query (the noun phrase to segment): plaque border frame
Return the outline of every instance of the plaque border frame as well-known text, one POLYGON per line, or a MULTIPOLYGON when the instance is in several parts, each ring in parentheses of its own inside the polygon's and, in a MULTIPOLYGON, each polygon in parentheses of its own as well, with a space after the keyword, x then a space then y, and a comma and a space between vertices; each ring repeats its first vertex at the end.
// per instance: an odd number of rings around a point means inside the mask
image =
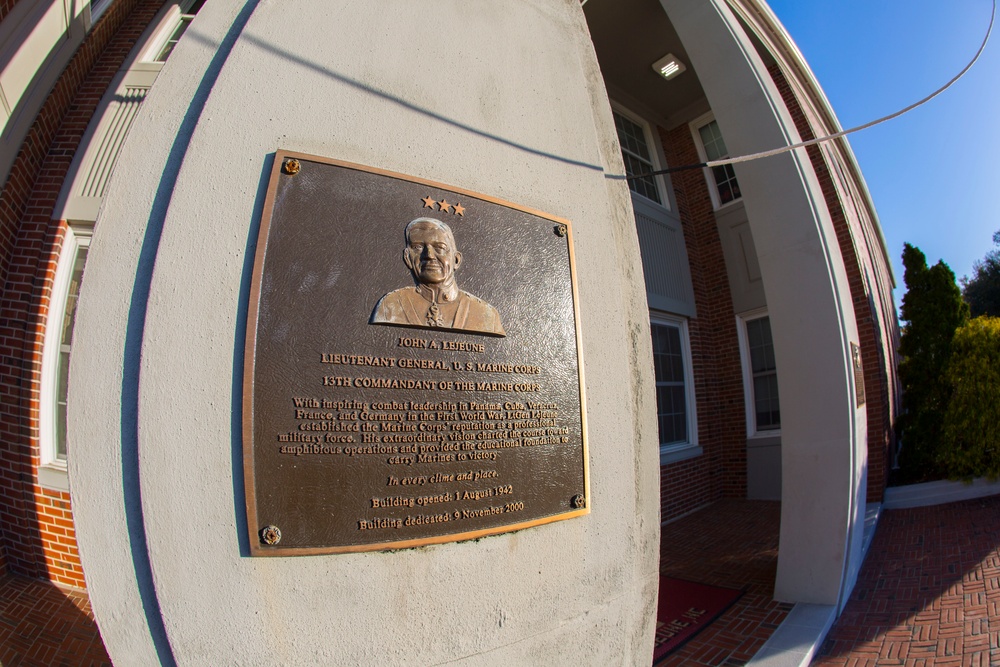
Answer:
POLYGON ((483 537, 511 532, 586 515, 591 512, 591 503, 584 365, 575 258, 571 221, 539 210, 466 189, 427 179, 351 162, 278 148, 274 154, 256 242, 247 313, 244 349, 241 414, 244 488, 245 493, 248 541, 251 557, 266 556, 301 556, 399 550, 429 545, 468 541, 483 537), (340 167, 393 178, 444 190, 533 215, 565 226, 573 306, 579 385, 582 453, 583 459, 584 507, 535 519, 481 529, 428 537, 354 545, 323 547, 292 547, 261 545, 256 508, 253 426, 253 397, 257 325, 260 302, 260 289, 268 236, 272 220, 277 187, 283 166, 288 158, 340 167))

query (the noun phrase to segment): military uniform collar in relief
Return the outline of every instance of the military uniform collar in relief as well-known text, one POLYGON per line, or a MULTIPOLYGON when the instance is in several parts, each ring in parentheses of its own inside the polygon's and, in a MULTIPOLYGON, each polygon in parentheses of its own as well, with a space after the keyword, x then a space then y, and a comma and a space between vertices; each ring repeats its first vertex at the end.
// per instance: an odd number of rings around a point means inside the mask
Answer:
POLYGON ((424 284, 417 284, 416 289, 417 293, 426 300, 432 304, 439 303, 448 303, 456 301, 460 294, 460 290, 453 281, 448 285, 437 289, 424 284))

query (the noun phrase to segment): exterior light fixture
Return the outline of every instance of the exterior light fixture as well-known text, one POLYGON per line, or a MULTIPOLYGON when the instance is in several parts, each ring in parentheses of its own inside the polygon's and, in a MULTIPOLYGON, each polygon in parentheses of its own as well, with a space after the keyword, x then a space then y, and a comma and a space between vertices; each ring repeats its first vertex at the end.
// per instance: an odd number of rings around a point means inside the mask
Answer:
POLYGON ((652 64, 652 69, 666 79, 670 80, 686 70, 686 66, 673 54, 667 54, 652 64))

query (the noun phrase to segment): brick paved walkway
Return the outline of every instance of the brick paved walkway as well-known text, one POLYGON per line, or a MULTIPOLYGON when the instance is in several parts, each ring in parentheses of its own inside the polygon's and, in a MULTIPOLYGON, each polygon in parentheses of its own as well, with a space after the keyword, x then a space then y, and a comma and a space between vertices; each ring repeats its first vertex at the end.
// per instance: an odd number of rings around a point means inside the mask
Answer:
POLYGON ((91 612, 89 599, 85 592, 55 586, 47 582, 1 574, 0 579, 0 665, 8 667, 85 667, 111 665, 91 612))
MULTIPOLYGON (((1000 665, 1000 496, 934 507, 884 512, 854 593, 813 664, 818 667, 882 667, 892 665, 915 667, 955 667, 1000 665)), ((661 538, 661 573, 707 584, 743 589, 747 592, 724 614, 661 664, 671 667, 731 667, 743 664, 754 655, 785 617, 792 606, 772 601, 781 503, 727 499, 664 527, 661 538)), ((0 574, 0 665, 10 667, 110 665, 85 594, 29 579, 0 574)))
POLYGON ((824 667, 880 667, 897 664, 915 667, 1000 666, 1000 496, 931 507, 884 512, 855 590, 813 664, 824 667))
POLYGON ((744 595, 720 617, 659 664, 671 667, 731 667, 742 665, 754 655, 784 619, 793 605, 774 602, 773 593, 777 561, 780 512, 780 502, 737 500, 724 500, 668 525, 662 529, 660 570, 662 574, 701 583, 744 590, 744 595))

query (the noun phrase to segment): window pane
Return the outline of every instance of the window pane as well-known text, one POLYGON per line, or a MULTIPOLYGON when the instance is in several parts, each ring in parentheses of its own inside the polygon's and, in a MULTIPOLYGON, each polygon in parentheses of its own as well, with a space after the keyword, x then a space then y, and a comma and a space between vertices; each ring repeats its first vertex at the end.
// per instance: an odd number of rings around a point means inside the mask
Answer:
POLYGON ((626 176, 630 177, 627 181, 630 190, 657 203, 662 203, 654 177, 648 176, 637 178, 630 178, 639 174, 645 174, 655 170, 642 126, 627 118, 617 112, 613 112, 617 132, 621 147, 626 176))
POLYGON ((79 291, 82 280, 83 270, 86 261, 87 247, 81 245, 77 250, 65 307, 60 340, 61 345, 66 346, 70 344, 73 327, 75 322, 76 306, 79 295, 79 291))
MULTIPOLYGON (((732 165, 713 166, 711 170, 719 196, 720 204, 724 204, 741 197, 740 189, 736 179, 735 172, 732 165)), ((719 160, 729 157, 729 154, 716 121, 713 121, 699 128, 699 134, 705 151, 706 159, 710 161, 719 160)))
POLYGON ((670 374, 674 381, 683 382, 684 377, 683 370, 683 359, 679 349, 677 354, 670 357, 671 363, 671 372, 670 374))
POLYGON ((713 177, 715 179, 720 198, 720 203, 727 203, 739 197, 739 188, 732 165, 726 165, 717 166, 712 168, 713 177))
POLYGON ((714 160, 721 159, 727 156, 728 152, 721 135, 717 122, 714 120, 698 129, 705 149, 706 157, 710 160, 714 160))
POLYGON ((769 323, 769 318, 765 317, 754 320, 748 321, 746 325, 752 372, 755 374, 768 371, 776 370, 773 345, 769 323))
POLYGON ((718 191, 719 195, 720 203, 724 204, 733 201, 734 197, 732 189, 730 185, 726 183, 718 184, 718 191))
POLYGON ((66 404, 68 373, 69 351, 60 352, 57 382, 57 399, 55 409, 54 438, 55 442, 55 458, 61 460, 66 460, 66 404))
POLYGON ((780 427, 780 414, 775 357, 770 325, 768 316, 745 322, 753 382, 753 397, 756 425, 757 430, 776 429, 780 427))
POLYGON ((96 23, 97 20, 114 0, 93 0, 91 3, 91 20, 96 23))
POLYGON ((762 344, 762 335, 761 331, 760 320, 753 320, 746 322, 746 326, 748 341, 750 348, 760 347, 762 344))
POLYGON ((759 430, 775 429, 780 427, 780 414, 778 398, 777 378, 775 372, 754 378, 755 407, 757 426, 759 430))
POLYGON ((653 349, 657 383, 666 382, 683 382, 683 363, 680 340, 680 331, 678 327, 656 324, 651 326, 653 331, 653 349))
MULTIPOLYGON (((638 178, 630 178, 628 181, 629 189, 633 192, 641 195, 660 204, 660 197, 654 179, 656 177, 648 176, 643 176, 638 178)), ((645 163, 634 156, 627 153, 623 152, 623 160, 626 170, 626 175, 631 177, 637 174, 647 174, 653 170, 651 163, 645 163)))
POLYGON ((190 24, 192 16, 182 16, 178 24, 154 60, 154 62, 166 62, 178 42, 190 24))
POLYGON ((680 327, 661 324, 651 324, 659 433, 660 444, 671 444, 682 443, 688 441, 687 426, 686 393, 684 381, 684 361, 680 327))
POLYGON ((649 151, 646 144, 644 132, 641 126, 620 114, 614 113, 615 123, 619 138, 622 148, 636 155, 643 160, 648 162, 651 160, 649 151))
POLYGON ((54 415, 55 421, 53 426, 56 459, 65 460, 67 454, 66 431, 66 411, 68 383, 68 368, 71 351, 72 336, 78 300, 88 249, 86 245, 79 245, 76 249, 62 320, 62 328, 60 334, 60 350, 56 372, 57 380, 54 415))
POLYGON ((687 441, 686 424, 686 416, 683 384, 682 386, 657 386, 658 417, 659 421, 659 435, 661 444, 673 444, 687 441))

